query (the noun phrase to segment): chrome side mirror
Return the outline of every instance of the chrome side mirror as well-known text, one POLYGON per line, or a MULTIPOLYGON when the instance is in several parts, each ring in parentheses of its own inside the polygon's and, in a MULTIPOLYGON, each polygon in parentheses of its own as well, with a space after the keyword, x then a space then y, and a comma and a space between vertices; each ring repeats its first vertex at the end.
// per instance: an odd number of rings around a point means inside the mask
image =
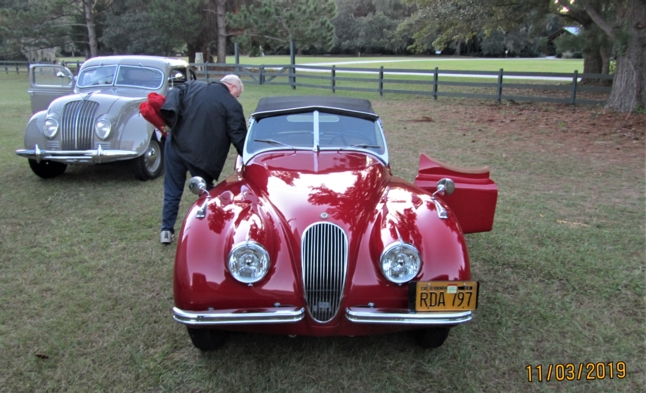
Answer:
POLYGON ((206 192, 207 192, 206 183, 204 179, 198 176, 195 176, 190 179, 189 185, 188 187, 191 192, 196 195, 199 196, 206 192))
POLYGON ((432 194, 431 198, 435 205, 438 215, 440 219, 448 219, 448 214, 446 210, 442 205, 435 197, 438 193, 442 193, 447 196, 452 194, 455 189, 455 185, 453 180, 448 178, 443 178, 438 181, 436 188, 436 191, 432 194))
POLYGON ((209 201, 210 195, 207 190, 205 180, 198 176, 194 176, 196 177, 192 177, 189 183, 189 189, 194 195, 200 196, 206 193, 206 197, 202 205, 196 212, 196 218, 201 219, 206 216, 206 209, 209 201))
POLYGON ((437 190, 434 194, 434 195, 440 192, 444 192, 445 195, 450 195, 454 192, 455 188, 455 185, 453 180, 449 178, 443 178, 438 181, 437 186, 437 190))

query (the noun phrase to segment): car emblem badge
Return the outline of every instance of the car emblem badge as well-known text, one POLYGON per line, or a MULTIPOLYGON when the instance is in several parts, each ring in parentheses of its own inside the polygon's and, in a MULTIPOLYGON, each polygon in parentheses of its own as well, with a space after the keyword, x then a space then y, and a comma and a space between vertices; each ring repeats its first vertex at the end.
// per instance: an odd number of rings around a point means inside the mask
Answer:
POLYGON ((330 216, 329 215, 327 212, 324 212, 320 214, 320 218, 325 220, 326 219, 330 216))

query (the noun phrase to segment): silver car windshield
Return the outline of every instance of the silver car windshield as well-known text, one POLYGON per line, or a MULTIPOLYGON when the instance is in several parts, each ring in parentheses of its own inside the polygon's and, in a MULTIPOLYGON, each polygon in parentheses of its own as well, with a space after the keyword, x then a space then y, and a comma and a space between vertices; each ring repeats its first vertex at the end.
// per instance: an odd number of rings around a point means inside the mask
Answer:
POLYGON ((77 87, 86 87, 95 86, 112 85, 113 83, 117 67, 115 64, 110 66, 105 66, 93 67, 87 68, 82 70, 78 77, 77 82, 77 87))
POLYGON ((312 112, 265 117, 251 123, 249 132, 245 143, 244 158, 245 162, 253 156, 263 151, 272 150, 330 150, 345 151, 350 150, 370 152, 380 158, 384 163, 388 163, 387 149, 379 121, 344 115, 316 111, 312 112))
POLYGON ((116 85, 119 86, 140 87, 150 89, 159 89, 164 82, 163 73, 160 69, 136 66, 127 66, 123 65, 119 67, 116 80, 116 85))
POLYGON ((164 75, 162 71, 158 69, 149 67, 134 66, 120 65, 122 66, 111 65, 92 67, 82 70, 78 77, 77 87, 91 87, 111 85, 142 88, 154 90, 160 88, 164 81, 164 75))

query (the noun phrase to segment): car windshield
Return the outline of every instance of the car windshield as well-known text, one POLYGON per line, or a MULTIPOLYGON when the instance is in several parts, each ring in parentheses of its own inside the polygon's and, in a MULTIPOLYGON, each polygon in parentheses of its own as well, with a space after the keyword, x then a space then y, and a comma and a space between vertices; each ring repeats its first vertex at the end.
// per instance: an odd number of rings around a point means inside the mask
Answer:
POLYGON ((125 86, 140 87, 154 89, 161 87, 163 80, 163 74, 161 70, 153 68, 146 68, 138 66, 123 66, 122 64, 119 68, 116 80, 116 86, 125 86))
POLYGON ((366 150, 380 157, 383 161, 387 163, 387 153, 385 143, 379 121, 344 115, 313 111, 315 112, 281 115, 261 118, 252 123, 247 137, 245 149, 245 157, 249 158, 259 152, 267 150, 318 150, 353 150, 366 150))
POLYGON ((78 77, 77 85, 80 87, 87 87, 111 85, 133 87, 152 89, 157 89, 161 87, 164 80, 162 71, 155 68, 136 66, 125 66, 107 65, 105 66, 92 67, 82 70, 78 77))
POLYGON ((114 76, 116 71, 116 65, 112 65, 110 66, 103 66, 87 68, 82 70, 78 77, 77 82, 78 87, 84 87, 104 85, 113 85, 114 76))

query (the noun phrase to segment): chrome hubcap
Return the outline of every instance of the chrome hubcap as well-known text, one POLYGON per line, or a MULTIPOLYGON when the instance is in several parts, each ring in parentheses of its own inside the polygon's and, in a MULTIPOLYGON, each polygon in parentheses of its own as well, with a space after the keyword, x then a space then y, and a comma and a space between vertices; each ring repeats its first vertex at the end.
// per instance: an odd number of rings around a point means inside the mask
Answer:
POLYGON ((161 162, 156 145, 152 141, 148 150, 145 154, 146 158, 145 160, 146 166, 151 173, 157 170, 161 162))

